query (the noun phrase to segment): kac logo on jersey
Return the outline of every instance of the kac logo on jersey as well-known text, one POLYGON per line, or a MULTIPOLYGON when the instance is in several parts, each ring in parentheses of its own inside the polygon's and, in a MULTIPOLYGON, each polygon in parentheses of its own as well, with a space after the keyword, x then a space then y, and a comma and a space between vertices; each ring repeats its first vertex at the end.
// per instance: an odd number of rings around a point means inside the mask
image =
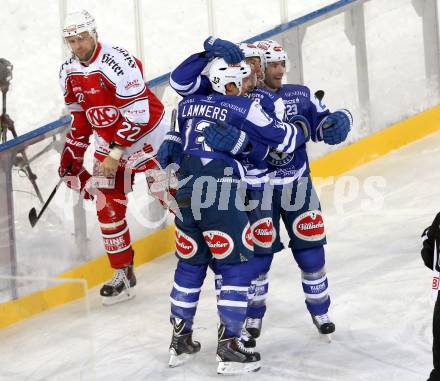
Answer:
POLYGON ((218 260, 223 259, 230 255, 234 248, 234 243, 231 237, 227 233, 217 230, 211 230, 203 232, 204 238, 214 258, 218 260))
POLYGON ((293 223, 293 230, 295 235, 299 238, 306 241, 317 241, 321 240, 325 237, 325 233, 324 224, 321 212, 318 210, 304 212, 296 218, 293 223))
POLYGON ((189 236, 181 231, 180 229, 176 228, 175 239, 176 237, 176 252, 178 256, 184 259, 188 259, 192 257, 196 254, 198 247, 197 242, 189 236))
POLYGON ((252 224, 251 230, 252 232, 254 244, 264 248, 270 248, 275 239, 275 231, 273 226, 273 222, 271 217, 267 217, 259 220, 252 224))
POLYGON ((114 106, 98 106, 89 108, 86 112, 86 116, 90 124, 97 128, 103 128, 108 127, 114 124, 118 120, 119 116, 119 110, 114 106))
POLYGON ((292 161, 294 157, 294 153, 285 153, 274 150, 270 150, 269 154, 266 160, 271 165, 280 167, 284 166, 288 164, 292 161))

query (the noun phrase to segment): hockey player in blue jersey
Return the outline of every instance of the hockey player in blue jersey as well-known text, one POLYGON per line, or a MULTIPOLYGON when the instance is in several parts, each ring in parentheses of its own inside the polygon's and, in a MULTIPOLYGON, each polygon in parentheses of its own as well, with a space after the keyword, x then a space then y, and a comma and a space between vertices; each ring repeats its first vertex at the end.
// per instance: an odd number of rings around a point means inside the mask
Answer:
MULTIPOLYGON (((249 330, 257 337, 259 333, 261 320, 265 312, 265 300, 268 288, 267 274, 271 265, 273 252, 272 245, 276 232, 273 228, 271 208, 261 208, 263 193, 253 190, 251 186, 247 193, 250 199, 259 202, 258 206, 247 213, 252 227, 249 232, 253 237, 255 257, 254 263, 258 270, 258 278, 254 280, 256 291, 255 297, 251 300, 251 304, 248 310, 248 318, 246 324, 249 330)), ((187 94, 205 94, 211 92, 211 84, 206 76, 201 75, 203 70, 209 61, 203 53, 197 53, 185 60, 172 72, 170 82, 173 88, 182 95, 187 94)), ((259 88, 247 95, 254 99, 260 101, 266 111, 274 113, 280 118, 284 118, 285 108, 283 101, 279 95, 265 88, 259 88)), ((244 54, 247 62, 254 64, 257 68, 261 67, 260 80, 264 79, 265 57, 261 51, 253 44, 242 43, 238 45, 244 54)), ((291 116, 288 121, 295 122, 297 127, 296 135, 296 144, 295 148, 303 146, 310 136, 310 125, 301 115, 291 116)), ((211 131, 208 141, 213 145, 221 131, 213 125, 207 131, 211 131)), ((248 332, 244 330, 242 339, 247 346, 255 347, 255 339, 249 336, 248 332)), ((218 293, 221 285, 221 274, 216 274, 216 287, 218 293)), ((291 181, 301 176, 301 172, 296 172, 291 181)), ((282 157, 285 153, 273 151, 272 155, 276 154, 282 157)))
MULTIPOLYGON (((328 335, 335 331, 335 326, 328 316, 330 297, 328 293, 328 283, 325 268, 325 257, 324 246, 326 239, 320 204, 311 180, 306 144, 297 148, 294 153, 286 154, 271 150, 266 160, 273 171, 271 182, 274 186, 273 207, 274 228, 279 232, 280 220, 282 218, 290 239, 289 246, 302 273, 302 285, 305 295, 305 303, 314 323, 321 334, 328 335), (303 200, 299 207, 291 208, 299 198, 303 200)), ((349 111, 344 109, 331 113, 310 91, 308 87, 300 85, 283 85, 282 81, 285 71, 287 54, 279 44, 270 39, 257 44, 263 53, 266 65, 265 74, 265 85, 283 99, 285 110, 284 120, 288 121, 301 115, 307 119, 313 142, 322 141, 328 144, 338 144, 345 140, 352 125, 352 117, 349 111)), ((266 269, 262 268, 259 276, 254 299, 249 302, 247 319, 245 327, 254 339, 260 335, 263 317, 266 309, 265 300, 268 290, 268 279, 267 274, 271 263, 267 263, 266 269)), ((284 247, 278 234, 272 248, 274 253, 281 251, 284 247)))
MULTIPOLYGON (((251 226, 248 233, 253 239, 255 257, 253 261, 254 266, 257 270, 258 277, 253 281, 254 285, 251 289, 256 291, 248 309, 248 317, 246 324, 249 329, 257 338, 262 317, 265 312, 265 300, 268 288, 268 281, 267 276, 273 257, 272 244, 277 233, 273 228, 271 204, 269 200, 269 208, 263 199, 267 193, 263 193, 260 188, 254 189, 251 185, 247 191, 247 197, 252 201, 258 202, 257 206, 248 211, 248 216, 251 226), (267 208, 261 207, 264 202, 267 208)), ((182 95, 189 94, 206 94, 211 92, 212 88, 208 78, 202 75, 202 71, 209 62, 204 53, 197 53, 187 59, 172 72, 170 82, 173 88, 182 95)), ((265 88, 258 88, 247 95, 260 102, 265 110, 283 120, 285 112, 285 108, 282 98, 277 94, 265 88)), ((262 68, 258 72, 260 84, 264 78, 265 58, 261 51, 254 44, 240 43, 239 47, 242 51, 248 63, 253 64, 257 69, 262 68)), ((300 114, 289 118, 296 128, 295 135, 295 148, 302 147, 310 137, 310 125, 300 114)), ((211 126, 204 131, 211 133, 205 138, 211 145, 218 149, 223 148, 214 145, 222 131, 215 126, 211 126)), ((255 339, 249 335, 247 330, 243 330, 242 340, 247 347, 255 347, 255 339)), ((222 282, 220 274, 216 274, 216 289, 219 294, 222 282)), ((282 151, 276 154, 283 156, 282 151)), ((298 173, 293 180, 302 174, 298 173)))
MULTIPOLYGON (((305 303, 314 323, 320 333, 330 338, 330 334, 335 331, 335 325, 328 316, 330 301, 325 265, 324 245, 326 241, 320 203, 312 184, 305 141, 303 146, 298 147, 294 153, 287 154, 271 149, 266 159, 272 171, 271 183, 275 188, 272 202, 274 229, 279 233, 280 219, 282 218, 290 239, 289 246, 302 273, 302 285, 305 295, 305 303), (302 201, 297 205, 298 200, 302 201)), ((283 85, 282 81, 285 71, 287 55, 283 48, 274 40, 260 41, 257 45, 264 54, 265 68, 265 85, 284 101, 285 109, 284 121, 294 120, 300 115, 306 118, 313 142, 323 141, 330 145, 342 143, 346 138, 352 126, 352 115, 347 109, 338 110, 332 113, 314 96, 306 86, 298 85, 283 85)), ((247 342, 250 347, 254 345, 261 332, 262 322, 266 309, 265 301, 268 291, 268 274, 272 257, 266 256, 267 262, 261 261, 254 296, 249 302, 245 327, 250 336, 247 342)), ((273 253, 281 251, 284 247, 278 234, 272 247, 273 253)))
MULTIPOLYGON (((236 172, 230 171, 231 154, 220 153, 217 157, 204 142, 203 129, 211 123, 223 122, 239 116, 231 109, 220 106, 214 95, 210 100, 205 97, 183 99, 179 104, 178 113, 178 123, 181 133, 169 133, 169 139, 161 147, 161 154, 176 142, 182 151, 171 155, 174 161, 180 164, 178 179, 186 183, 177 190, 176 199, 182 219, 176 218, 176 255, 178 259, 171 296, 171 320, 173 327, 169 366, 173 367, 185 362, 189 357, 200 350, 200 343, 192 340, 192 326, 201 289, 210 261, 225 280, 217 303, 217 307, 221 322, 218 334, 217 358, 219 362, 218 372, 225 374, 242 373, 259 370, 260 354, 247 351, 238 339, 246 316, 247 294, 253 275, 248 266, 254 252, 244 243, 244 236, 248 223, 247 215, 236 206, 236 200, 241 198, 237 185, 240 179, 239 162, 235 165, 236 172), (222 195, 221 191, 223 184, 229 187, 227 194, 222 195), (233 226, 226 221, 234 221, 233 226)), ((250 70, 239 63, 233 74, 234 79, 227 86, 229 99, 241 91, 243 78, 250 74, 250 70)), ((235 144, 234 154, 242 153, 248 146, 248 139, 235 144)), ((168 164, 162 160, 161 164, 164 168, 168 164)), ((231 106, 235 103, 231 100, 227 102, 231 106)))
POLYGON ((182 143, 183 157, 178 155, 173 161, 180 162, 179 177, 191 179, 175 194, 183 220, 176 219, 176 250, 179 260, 175 276, 175 285, 171 293, 172 305, 173 338, 170 349, 170 366, 176 366, 184 357, 200 350, 200 345, 192 340, 192 322, 200 290, 210 258, 214 258, 213 265, 214 271, 223 277, 218 303, 218 310, 221 322, 219 332, 218 355, 220 362, 218 369, 219 373, 242 372, 258 369, 259 354, 247 352, 238 339, 246 314, 247 287, 254 277, 251 256, 246 239, 247 215, 237 209, 234 199, 239 198, 236 185, 237 179, 253 182, 254 177, 247 173, 240 161, 231 157, 240 155, 249 158, 256 155, 267 155, 267 143, 275 148, 292 152, 295 141, 291 126, 267 115, 262 109, 259 103, 250 99, 236 96, 245 91, 242 87, 242 78, 250 75, 250 67, 243 63, 229 65, 222 59, 217 59, 211 66, 209 79, 215 91, 225 95, 195 96, 187 97, 179 103, 179 118, 180 134, 170 133, 159 152, 158 157, 163 167, 169 165, 167 155, 161 155, 176 143, 182 143), (205 143, 205 130, 219 124, 221 130, 228 132, 216 141, 224 152, 215 152, 205 143), (202 182, 208 177, 215 179, 214 189, 202 182), (232 249, 225 252, 220 249, 220 243, 224 243, 232 249), (224 176, 229 168, 233 168, 232 176, 224 176), (207 206, 205 200, 210 197, 213 204, 207 206), (217 184, 228 184, 228 188, 221 186, 217 192, 217 184), (232 125, 239 126, 241 130, 235 129, 232 125), (260 145, 265 149, 259 150, 260 145))

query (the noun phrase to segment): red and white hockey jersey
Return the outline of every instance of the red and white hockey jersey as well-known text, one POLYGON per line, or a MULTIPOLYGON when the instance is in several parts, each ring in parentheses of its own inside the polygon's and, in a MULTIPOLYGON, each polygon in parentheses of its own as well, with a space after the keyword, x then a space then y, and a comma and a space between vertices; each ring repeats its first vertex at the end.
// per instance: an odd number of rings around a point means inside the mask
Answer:
POLYGON ((145 171, 153 165, 153 159, 168 129, 167 124, 164 120, 164 107, 160 101, 146 85, 143 77, 141 63, 124 49, 110 45, 98 43, 97 48, 88 66, 83 65, 74 56, 61 65, 60 76, 60 84, 64 93, 65 102, 73 118, 71 130, 67 135, 67 139, 76 141, 80 144, 88 144, 91 133, 94 132, 95 148, 95 157, 102 161, 109 152, 109 145, 112 141, 126 148, 120 162, 121 167, 128 167, 137 172, 145 171))

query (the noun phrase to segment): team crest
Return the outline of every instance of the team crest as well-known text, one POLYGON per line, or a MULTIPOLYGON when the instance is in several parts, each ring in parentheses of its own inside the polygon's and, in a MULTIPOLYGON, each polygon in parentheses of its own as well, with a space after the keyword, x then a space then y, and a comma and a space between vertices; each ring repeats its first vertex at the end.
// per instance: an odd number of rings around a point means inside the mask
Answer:
POLYGON ((294 153, 285 153, 274 150, 270 150, 267 159, 266 159, 268 163, 274 166, 276 166, 281 167, 286 165, 292 161, 294 157, 294 153))
POLYGON ((86 110, 86 117, 90 124, 96 128, 101 128, 108 127, 114 124, 118 119, 120 114, 118 109, 114 106, 110 105, 104 106, 98 106, 92 107, 86 110))

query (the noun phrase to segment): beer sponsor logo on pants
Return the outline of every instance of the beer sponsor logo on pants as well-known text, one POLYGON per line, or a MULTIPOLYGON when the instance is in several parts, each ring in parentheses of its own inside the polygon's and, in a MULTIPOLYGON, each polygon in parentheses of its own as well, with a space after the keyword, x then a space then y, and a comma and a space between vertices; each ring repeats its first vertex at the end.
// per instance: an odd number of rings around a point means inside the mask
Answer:
POLYGON ((251 227, 253 235, 254 244, 264 248, 270 248, 275 239, 275 233, 273 225, 272 217, 267 217, 262 219, 261 219, 252 224, 252 227, 251 227))
POLYGON ((234 243, 231 237, 227 233, 217 230, 211 230, 203 232, 204 238, 212 254, 215 259, 223 259, 230 255, 234 248, 234 243))
POLYGON ((325 233, 324 224, 321 212, 318 210, 313 211, 308 211, 300 215, 294 220, 293 225, 293 230, 295 235, 299 238, 306 241, 317 241, 321 240, 325 237, 325 233))
POLYGON ((196 254, 198 246, 194 239, 189 236, 180 230, 176 226, 176 235, 175 233, 176 241, 176 252, 178 256, 184 259, 188 259, 192 257, 196 254))

